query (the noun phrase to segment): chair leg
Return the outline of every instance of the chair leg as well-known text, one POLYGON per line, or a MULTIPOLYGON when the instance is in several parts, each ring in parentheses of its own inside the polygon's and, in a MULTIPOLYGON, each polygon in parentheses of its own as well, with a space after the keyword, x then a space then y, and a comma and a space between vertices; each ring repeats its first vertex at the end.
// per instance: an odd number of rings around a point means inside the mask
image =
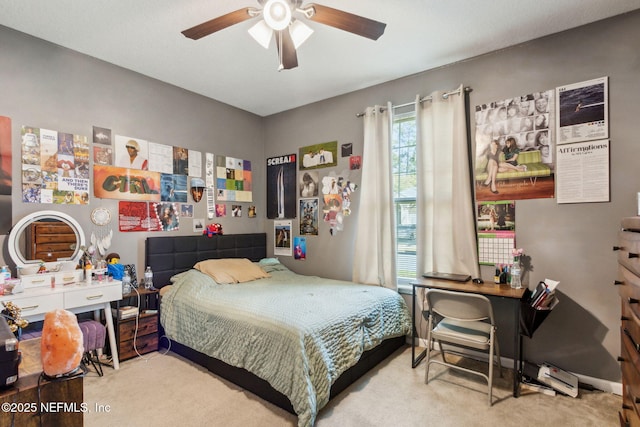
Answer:
POLYGON ((95 363, 96 361, 97 365, 92 361, 92 363, 97 372, 100 377, 104 376, 103 375, 102 363, 100 361, 99 354, 98 350, 94 350, 95 359, 95 363))
POLYGON ((502 379, 503 375, 501 364, 501 358, 500 354, 499 343, 497 339, 497 332, 496 328, 494 328, 493 333, 493 338, 492 342, 495 342, 495 349, 497 358, 497 362, 499 371, 499 374, 502 379))
POLYGON ((438 344, 440 351, 442 359, 444 363, 448 363, 447 362, 445 358, 445 353, 442 344, 443 343, 439 340, 438 339, 438 344))
POLYGON ((432 328, 432 317, 430 314, 428 324, 427 342, 426 357, 425 380, 425 384, 428 384, 429 370, 431 354, 432 344, 431 336, 432 328))

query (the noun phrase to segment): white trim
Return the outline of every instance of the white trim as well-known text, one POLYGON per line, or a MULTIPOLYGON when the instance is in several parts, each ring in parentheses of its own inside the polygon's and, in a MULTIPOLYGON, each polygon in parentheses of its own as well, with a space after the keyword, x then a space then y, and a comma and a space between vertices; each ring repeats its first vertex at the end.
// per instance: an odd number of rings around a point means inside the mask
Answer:
MULTIPOLYGON (((568 371, 578 377, 580 383, 588 384, 602 391, 622 396, 622 383, 597 378, 575 373, 568 371)), ((457 348, 456 351, 463 354, 467 355, 471 358, 478 360, 486 360, 486 354, 484 353, 462 348, 457 348)), ((508 367, 513 366, 513 359, 504 357, 500 357, 502 367, 508 367)), ((427 348, 427 343, 425 339, 421 338, 418 338, 418 345, 423 348, 427 348)), ((410 335, 407 339, 407 343, 411 345, 411 338, 410 335)))

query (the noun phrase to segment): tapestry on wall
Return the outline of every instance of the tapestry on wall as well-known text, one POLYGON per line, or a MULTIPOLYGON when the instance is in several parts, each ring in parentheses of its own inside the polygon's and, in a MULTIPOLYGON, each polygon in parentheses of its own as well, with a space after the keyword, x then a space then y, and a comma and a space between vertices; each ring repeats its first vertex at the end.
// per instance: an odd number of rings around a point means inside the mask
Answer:
POLYGON ((252 202, 252 174, 251 161, 218 155, 216 158, 216 193, 218 201, 252 202))
POLYGON ((22 200, 26 203, 83 204, 88 204, 90 200, 89 185, 89 159, 90 155, 89 144, 86 136, 77 135, 29 126, 22 126, 21 133, 21 152, 22 200))
POLYGON ((271 219, 296 218, 296 154, 285 155, 267 158, 267 189, 266 193, 267 203, 267 218, 271 219))
POLYGON ((553 134, 555 119, 555 101, 554 90, 546 90, 480 105, 475 107, 476 135, 476 151, 475 168, 476 200, 483 201, 546 198, 553 198, 555 189, 554 176, 555 162, 554 155, 555 139, 553 134))
MULTIPOLYGON (((3 212, 12 212, 12 202, 11 198, 12 188, 12 150, 11 127, 11 119, 8 117, 0 116, 0 210, 3 212)), ((4 234, 8 233, 12 225, 11 214, 6 215, 0 215, 0 233, 4 234)))

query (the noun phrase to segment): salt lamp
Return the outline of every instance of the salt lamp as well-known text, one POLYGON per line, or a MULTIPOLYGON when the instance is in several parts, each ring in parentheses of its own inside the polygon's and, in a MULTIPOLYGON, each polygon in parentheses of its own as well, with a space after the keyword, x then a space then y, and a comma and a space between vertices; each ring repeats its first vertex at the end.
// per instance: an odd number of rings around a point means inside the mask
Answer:
POLYGON ((50 377, 55 377, 70 373, 78 369, 84 352, 83 343, 83 335, 75 315, 69 311, 61 309, 57 309, 45 314, 41 340, 41 358, 44 373, 50 377))

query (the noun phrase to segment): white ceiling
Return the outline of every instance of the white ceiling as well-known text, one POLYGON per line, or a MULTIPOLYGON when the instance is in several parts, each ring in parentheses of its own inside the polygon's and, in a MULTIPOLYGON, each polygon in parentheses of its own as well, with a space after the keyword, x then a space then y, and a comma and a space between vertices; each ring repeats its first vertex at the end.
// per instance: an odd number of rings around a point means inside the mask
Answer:
POLYGON ((196 41, 183 37, 181 31, 226 13, 249 6, 259 7, 257 0, 18 0, 0 0, 0 24, 217 100, 261 116, 265 116, 468 58, 639 8, 640 0, 357 0, 348 1, 317 0, 318 4, 332 7, 387 23, 386 31, 379 40, 374 41, 310 21, 305 22, 316 31, 298 50, 298 68, 278 72, 277 50, 274 44, 266 51, 246 33, 256 20, 246 21, 196 41))

